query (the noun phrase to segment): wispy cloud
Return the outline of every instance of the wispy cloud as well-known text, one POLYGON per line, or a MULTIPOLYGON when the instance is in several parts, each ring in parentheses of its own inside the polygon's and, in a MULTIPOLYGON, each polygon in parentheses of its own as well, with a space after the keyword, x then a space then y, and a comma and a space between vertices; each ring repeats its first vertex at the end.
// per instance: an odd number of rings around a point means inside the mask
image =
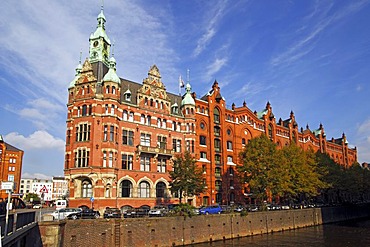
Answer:
POLYGON ((352 3, 334 12, 332 9, 333 4, 322 6, 316 4, 314 9, 312 13, 301 19, 305 23, 297 30, 300 30, 296 32, 297 37, 291 38, 295 41, 281 53, 273 56, 270 62, 272 66, 286 65, 298 60, 309 53, 315 49, 315 43, 322 33, 331 25, 338 22, 346 17, 355 13, 360 10, 370 2, 368 1, 359 1, 361 2, 352 3), (306 28, 307 26, 306 22, 309 22, 310 24, 315 23, 311 29, 306 28), (304 34, 300 33, 307 32, 304 34))
POLYGON ((208 10, 209 15, 208 15, 206 20, 205 21, 206 25, 204 27, 204 32, 202 36, 198 39, 196 48, 194 49, 193 53, 193 57, 196 57, 203 52, 203 51, 211 41, 212 39, 216 34, 218 29, 217 25, 224 15, 224 11, 227 5, 227 1, 221 1, 213 7, 208 10))

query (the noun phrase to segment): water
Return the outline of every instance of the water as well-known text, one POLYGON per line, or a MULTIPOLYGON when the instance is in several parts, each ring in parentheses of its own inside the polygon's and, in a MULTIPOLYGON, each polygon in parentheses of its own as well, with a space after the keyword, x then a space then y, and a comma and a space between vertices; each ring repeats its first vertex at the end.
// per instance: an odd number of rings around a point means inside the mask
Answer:
POLYGON ((348 222, 337 223, 298 229, 294 230, 254 236, 224 241, 220 241, 211 243, 196 244, 191 246, 198 247, 222 247, 257 246, 274 246, 295 247, 299 246, 308 247, 353 247, 366 247, 370 246, 370 219, 365 220, 359 220, 348 222))

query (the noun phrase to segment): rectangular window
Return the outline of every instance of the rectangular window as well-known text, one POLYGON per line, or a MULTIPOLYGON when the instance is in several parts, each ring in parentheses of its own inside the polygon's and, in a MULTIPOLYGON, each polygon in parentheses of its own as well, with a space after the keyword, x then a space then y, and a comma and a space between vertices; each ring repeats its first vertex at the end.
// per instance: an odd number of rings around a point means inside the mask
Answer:
POLYGON ((186 149, 189 153, 190 151, 190 140, 186 140, 186 149))
POLYGON ((110 127, 110 139, 109 139, 112 143, 114 140, 114 127, 112 124, 110 127))
POLYGON ((173 150, 176 152, 181 152, 181 139, 173 139, 173 150))
POLYGON ((221 150, 221 143, 219 139, 215 139, 214 141, 215 151, 220 152, 221 150))
POLYGON ((150 171, 150 157, 148 156, 141 156, 140 159, 140 170, 143 171, 150 171))
POLYGON ((113 167, 113 153, 111 150, 109 153, 109 167, 113 167))
POLYGON ((122 139, 123 145, 127 145, 132 146, 134 145, 134 132, 132 131, 127 130, 123 130, 122 135, 122 139))
POLYGON ((103 140, 106 141, 108 140, 108 126, 106 125, 104 125, 104 136, 103 140))
POLYGON ((215 161, 216 165, 220 165, 221 163, 221 156, 219 155, 215 155, 215 161))
POLYGON ((141 132, 140 145, 142 146, 146 146, 150 147, 151 137, 151 135, 150 134, 142 133, 141 132))
POLYGON ((207 153, 205 152, 200 152, 200 158, 207 159, 207 153))
POLYGON ((227 158, 227 162, 230 163, 234 162, 233 161, 233 157, 232 156, 228 156, 227 158))
POLYGON ((158 160, 157 167, 157 172, 165 173, 166 171, 166 159, 156 159, 158 160))
POLYGON ((105 150, 103 153, 103 167, 106 167, 107 165, 107 154, 105 150))
POLYGON ((229 150, 233 150, 232 142, 231 141, 227 141, 227 149, 229 150))
POLYGON ((122 155, 122 169, 128 170, 132 170, 133 168, 133 155, 123 154, 122 155))
POLYGON ((14 181, 14 175, 8 175, 8 181, 14 181))
POLYGON ((206 136, 201 135, 200 138, 200 145, 206 145, 206 136))
POLYGON ((167 147, 167 137, 163 136, 157 136, 157 146, 161 149, 166 149, 167 147))

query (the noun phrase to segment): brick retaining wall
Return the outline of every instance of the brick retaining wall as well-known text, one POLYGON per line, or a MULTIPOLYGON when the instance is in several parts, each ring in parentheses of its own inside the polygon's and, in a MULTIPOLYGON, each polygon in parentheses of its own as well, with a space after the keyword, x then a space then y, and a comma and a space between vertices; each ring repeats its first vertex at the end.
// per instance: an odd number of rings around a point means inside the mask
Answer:
POLYGON ((131 247, 135 246, 144 247, 142 246, 154 247, 187 245, 188 244, 220 240, 293 229, 321 224, 346 220, 370 216, 370 205, 358 205, 360 206, 344 207, 319 208, 296 210, 286 210, 266 212, 256 212, 250 213, 246 216, 241 216, 238 214, 206 215, 190 217, 141 218, 137 219, 83 220, 39 223, 40 231, 44 246, 50 247, 54 246, 73 247, 77 246, 100 247, 123 246, 131 247))

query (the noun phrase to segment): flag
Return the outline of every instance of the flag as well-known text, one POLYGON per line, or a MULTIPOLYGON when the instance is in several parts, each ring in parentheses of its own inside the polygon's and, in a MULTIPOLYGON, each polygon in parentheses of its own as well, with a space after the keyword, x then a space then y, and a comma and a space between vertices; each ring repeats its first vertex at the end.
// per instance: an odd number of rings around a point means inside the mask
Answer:
POLYGON ((184 81, 182 79, 181 74, 179 77, 179 84, 180 88, 182 88, 186 85, 184 85, 184 81))

